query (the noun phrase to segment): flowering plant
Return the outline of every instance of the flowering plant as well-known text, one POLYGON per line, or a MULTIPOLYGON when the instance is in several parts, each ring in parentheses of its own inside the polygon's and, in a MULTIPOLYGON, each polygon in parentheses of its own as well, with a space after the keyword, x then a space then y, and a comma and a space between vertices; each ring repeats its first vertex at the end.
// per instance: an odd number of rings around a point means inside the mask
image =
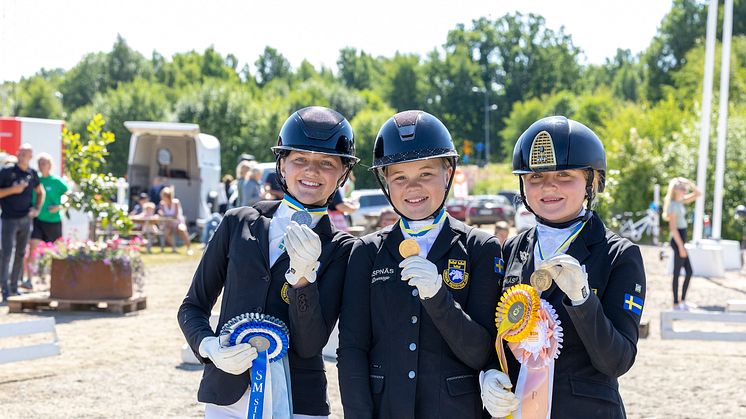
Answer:
POLYGON ((113 273, 115 266, 131 271, 132 282, 138 292, 142 291, 145 273, 143 261, 140 256, 141 247, 143 243, 142 239, 136 237, 130 240, 124 240, 116 236, 106 241, 93 242, 89 240, 84 242, 67 239, 60 239, 53 243, 41 242, 32 256, 36 263, 32 267, 33 273, 44 277, 50 273, 52 260, 85 261, 102 261, 105 265, 110 266, 113 273))

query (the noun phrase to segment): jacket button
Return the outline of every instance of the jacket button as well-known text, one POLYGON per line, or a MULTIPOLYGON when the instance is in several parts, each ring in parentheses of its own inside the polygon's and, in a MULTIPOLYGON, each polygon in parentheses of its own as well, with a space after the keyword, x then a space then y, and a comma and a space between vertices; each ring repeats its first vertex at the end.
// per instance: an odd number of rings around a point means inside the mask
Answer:
POLYGON ((262 307, 257 307, 255 311, 258 313, 262 313, 263 309, 262 307))
POLYGON ((267 275, 266 275, 262 277, 262 281, 263 280, 266 282, 268 282, 270 279, 271 278, 267 275))
POLYGON ((413 297, 414 296, 417 297, 419 293, 417 288, 414 288, 411 293, 413 297))
POLYGON ((415 371, 411 370, 410 372, 409 370, 408 376, 410 379, 414 379, 416 375, 415 371))
POLYGON ((411 323, 414 324, 418 322, 418 317, 416 316, 412 316, 411 319, 411 323))
POLYGON ((415 351, 417 346, 415 343, 410 343, 409 348, 410 351, 415 351))

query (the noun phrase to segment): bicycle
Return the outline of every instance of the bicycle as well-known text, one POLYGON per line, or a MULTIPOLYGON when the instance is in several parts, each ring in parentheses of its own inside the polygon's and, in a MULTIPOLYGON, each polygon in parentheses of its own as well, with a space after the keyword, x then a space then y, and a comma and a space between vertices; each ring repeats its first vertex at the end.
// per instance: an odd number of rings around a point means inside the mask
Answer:
POLYGON ((656 206, 651 205, 646 211, 632 212, 625 212, 614 217, 621 225, 618 232, 620 236, 628 238, 634 242, 640 241, 645 233, 652 238, 653 244, 659 245, 659 235, 660 231, 659 224, 659 215, 656 206), (643 217, 635 221, 633 217, 643 215, 643 217))

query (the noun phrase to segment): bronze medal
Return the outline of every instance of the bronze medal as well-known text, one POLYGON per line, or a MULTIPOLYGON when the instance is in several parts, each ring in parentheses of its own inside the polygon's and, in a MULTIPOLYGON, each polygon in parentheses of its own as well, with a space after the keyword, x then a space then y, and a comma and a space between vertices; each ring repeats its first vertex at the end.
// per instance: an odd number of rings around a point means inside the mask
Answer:
POLYGON ((415 239, 410 238, 402 241, 399 246, 400 255, 404 258, 417 255, 420 253, 420 247, 418 243, 417 243, 415 239))
POLYGON ((542 292, 548 290, 551 286, 553 279, 551 274, 549 270, 545 269, 539 269, 531 274, 530 278, 530 282, 531 286, 535 288, 538 292, 542 292))

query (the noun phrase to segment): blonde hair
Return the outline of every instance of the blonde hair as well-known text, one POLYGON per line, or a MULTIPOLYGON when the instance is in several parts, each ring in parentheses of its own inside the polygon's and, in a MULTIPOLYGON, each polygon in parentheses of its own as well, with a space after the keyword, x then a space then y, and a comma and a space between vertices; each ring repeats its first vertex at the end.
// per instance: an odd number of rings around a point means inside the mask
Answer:
POLYGON ((668 221, 669 217, 668 215, 670 204, 673 198, 673 191, 685 185, 682 178, 676 177, 669 181, 668 187, 664 199, 663 203, 662 216, 663 220, 668 221))
POLYGON ((144 210, 147 209, 151 209, 155 210, 155 204, 152 202, 146 202, 148 203, 144 203, 142 207, 144 210))
POLYGON ((50 165, 51 166, 53 165, 53 161, 52 157, 49 153, 43 152, 39 154, 37 158, 37 166, 40 161, 47 161, 50 165))
POLYGON ((168 197, 169 199, 173 199, 173 191, 171 187, 165 187, 161 190, 160 194, 161 198, 168 197))

